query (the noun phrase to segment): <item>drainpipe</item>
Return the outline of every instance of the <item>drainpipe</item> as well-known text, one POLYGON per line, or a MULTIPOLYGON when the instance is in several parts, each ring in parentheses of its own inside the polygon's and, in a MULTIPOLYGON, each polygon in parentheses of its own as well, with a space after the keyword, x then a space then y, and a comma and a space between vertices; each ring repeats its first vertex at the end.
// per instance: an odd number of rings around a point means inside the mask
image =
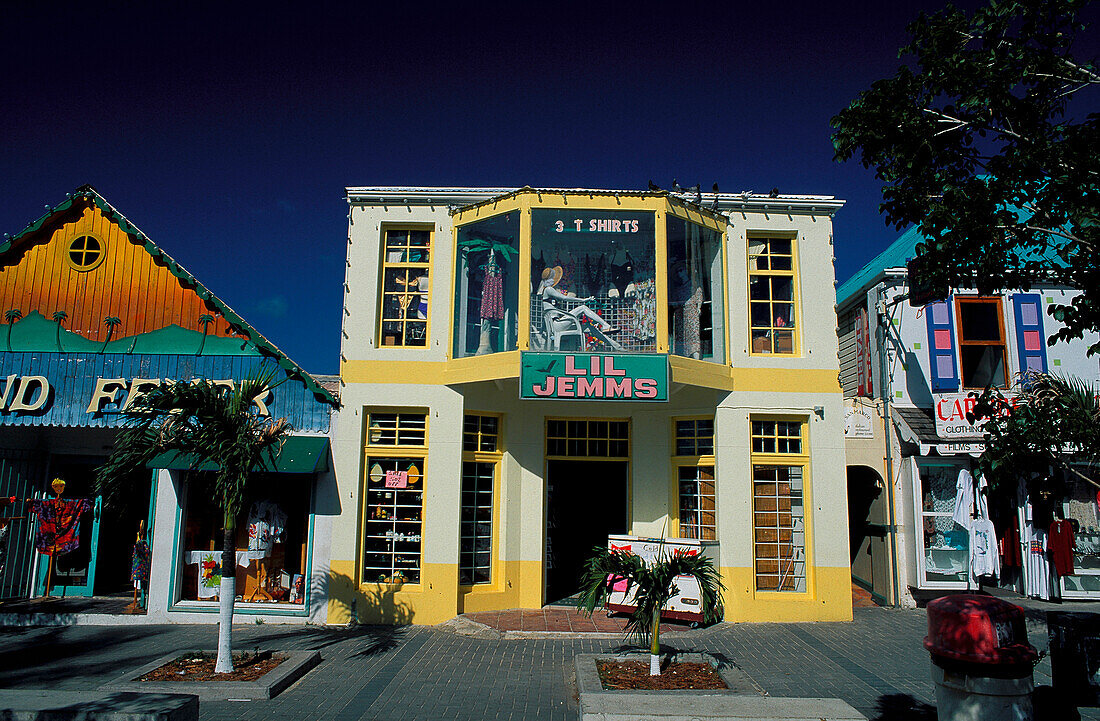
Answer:
POLYGON ((887 477, 888 529, 891 540, 890 562, 893 586, 893 608, 901 607, 901 595, 897 555, 898 537, 895 513, 893 455, 891 403, 892 390, 887 353, 887 342, 890 325, 885 295, 885 283, 880 283, 875 287, 876 333, 876 341, 879 358, 880 374, 880 390, 883 401, 885 448, 885 466, 887 477))

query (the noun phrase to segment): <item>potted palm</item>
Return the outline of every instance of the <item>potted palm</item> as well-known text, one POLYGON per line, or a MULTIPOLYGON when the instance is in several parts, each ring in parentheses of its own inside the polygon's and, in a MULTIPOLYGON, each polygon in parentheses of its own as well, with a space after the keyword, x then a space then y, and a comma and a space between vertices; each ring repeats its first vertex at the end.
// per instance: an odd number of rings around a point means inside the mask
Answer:
POLYGON ((275 376, 275 369, 256 372, 231 389, 209 382, 184 383, 178 382, 166 383, 137 398, 126 411, 127 425, 119 434, 113 452, 97 474, 97 486, 109 504, 124 502, 137 471, 158 455, 167 452, 193 456, 216 465, 212 487, 213 499, 223 514, 223 539, 217 658, 215 668, 216 673, 233 673, 232 623, 236 593, 235 564, 236 530, 251 472, 266 459, 272 460, 291 428, 285 420, 261 416, 254 401, 267 393, 275 376))
POLYGON ((615 585, 625 581, 628 595, 633 589, 635 607, 624 630, 628 641, 650 649, 650 675, 660 675, 660 630, 661 610, 679 591, 674 582, 677 576, 692 576, 698 581, 704 622, 710 623, 720 619, 720 599, 724 588, 717 570, 710 559, 701 555, 690 555, 679 550, 666 551, 663 543, 655 561, 647 562, 629 551, 611 550, 598 546, 593 549, 593 554, 585 566, 581 582, 580 609, 588 615, 604 605, 615 585))

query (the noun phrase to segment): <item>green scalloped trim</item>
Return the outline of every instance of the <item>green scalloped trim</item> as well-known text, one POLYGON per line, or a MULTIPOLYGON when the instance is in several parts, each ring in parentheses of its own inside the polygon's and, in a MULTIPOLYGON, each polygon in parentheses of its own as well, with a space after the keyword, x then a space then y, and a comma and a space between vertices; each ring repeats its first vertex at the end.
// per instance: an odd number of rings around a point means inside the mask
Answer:
MULTIPOLYGON (((340 402, 307 372, 203 285, 112 206, 90 186, 81 186, 65 201, 58 205, 0 246, 0 255, 7 253, 23 238, 38 231, 51 219, 72 208, 77 201, 84 199, 96 205, 104 215, 137 241, 158 261, 187 286, 191 287, 205 301, 214 306, 234 329, 254 344, 257 350, 276 359, 286 371, 288 376, 299 380, 320 401, 339 408, 340 402)), ((212 340, 208 335, 207 342, 212 340)))

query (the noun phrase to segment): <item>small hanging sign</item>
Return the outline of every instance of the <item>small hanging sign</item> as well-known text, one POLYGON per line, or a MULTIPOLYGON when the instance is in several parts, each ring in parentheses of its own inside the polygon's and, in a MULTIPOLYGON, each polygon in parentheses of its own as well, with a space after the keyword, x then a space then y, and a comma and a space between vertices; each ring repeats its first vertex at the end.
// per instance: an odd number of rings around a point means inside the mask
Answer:
POLYGON ((408 482, 408 471, 399 471, 391 470, 386 472, 384 487, 388 489, 403 489, 407 488, 408 482))

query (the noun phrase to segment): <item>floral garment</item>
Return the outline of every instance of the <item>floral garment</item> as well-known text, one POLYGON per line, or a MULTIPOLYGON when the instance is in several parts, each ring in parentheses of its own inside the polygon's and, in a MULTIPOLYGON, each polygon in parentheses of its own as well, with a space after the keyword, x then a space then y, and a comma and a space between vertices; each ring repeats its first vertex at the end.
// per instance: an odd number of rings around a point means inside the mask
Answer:
POLYGON ((36 550, 44 554, 64 553, 80 548, 80 526, 81 516, 94 508, 89 499, 53 499, 51 500, 35 500, 30 507, 30 511, 38 515, 39 521, 35 539, 36 550))

